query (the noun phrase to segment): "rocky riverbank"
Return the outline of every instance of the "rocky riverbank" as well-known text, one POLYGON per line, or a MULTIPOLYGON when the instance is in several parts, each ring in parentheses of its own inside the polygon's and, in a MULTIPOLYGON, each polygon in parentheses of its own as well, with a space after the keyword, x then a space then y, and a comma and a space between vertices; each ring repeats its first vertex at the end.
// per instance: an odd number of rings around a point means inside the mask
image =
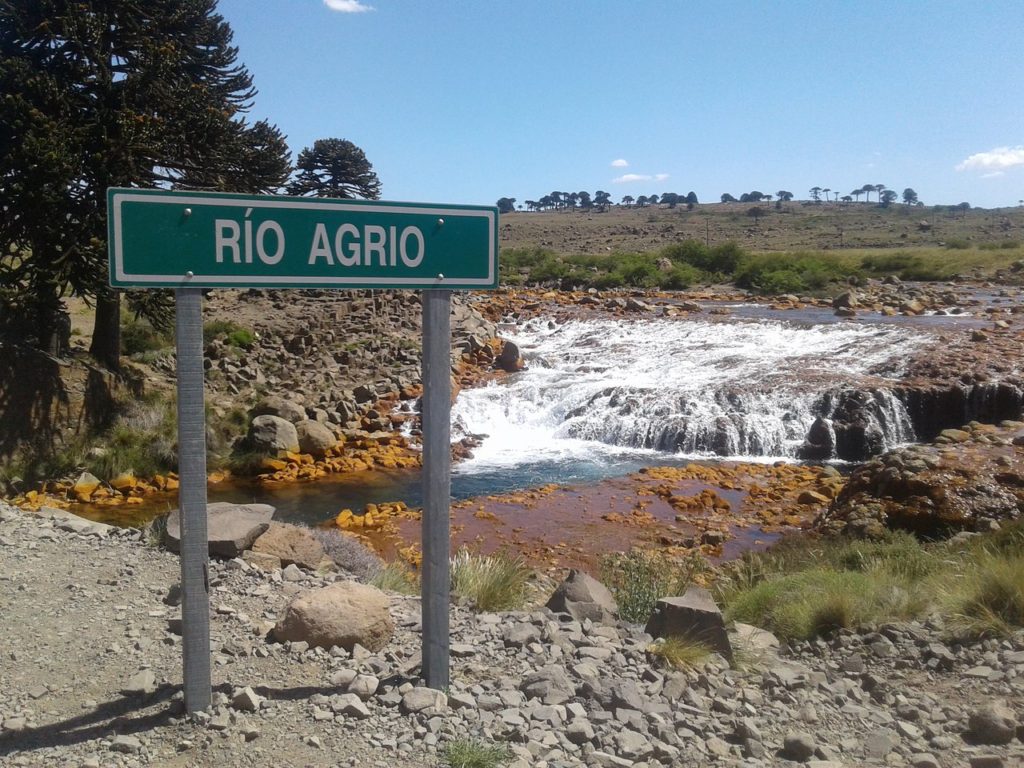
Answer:
POLYGON ((297 567, 262 569, 242 560, 213 561, 211 574, 215 707, 192 720, 182 714, 175 592, 177 557, 146 545, 141 533, 58 518, 52 521, 2 505, 0 515, 0 602, 6 630, 3 654, 4 694, 0 707, 0 756, 5 764, 20 766, 252 765, 437 766, 447 744, 471 738, 508 745, 515 768, 586 766, 814 765, 818 768, 873 765, 940 766, 1014 766, 1024 759, 1024 637, 963 644, 952 642, 934 619, 843 631, 830 640, 779 646, 770 635, 740 626, 731 635, 740 661, 732 668, 717 654, 690 671, 674 671, 649 652, 653 640, 642 627, 595 614, 583 619, 542 609, 505 613, 475 613, 457 604, 452 613, 452 684, 446 694, 417 687, 419 600, 393 594, 387 600, 395 635, 377 650, 311 647, 306 641, 277 642, 270 631, 297 595, 347 582, 345 572, 322 575, 297 567))

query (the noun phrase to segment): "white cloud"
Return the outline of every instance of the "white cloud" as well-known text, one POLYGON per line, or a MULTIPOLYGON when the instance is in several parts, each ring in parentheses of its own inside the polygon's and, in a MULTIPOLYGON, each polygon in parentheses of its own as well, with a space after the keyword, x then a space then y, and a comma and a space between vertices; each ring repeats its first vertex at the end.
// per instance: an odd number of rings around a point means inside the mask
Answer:
POLYGON ((628 167, 629 163, 624 159, 620 158, 612 161, 610 165, 616 168, 623 168, 628 167))
POLYGON ((980 178, 995 178, 1000 177, 1005 175, 1005 171, 995 171, 983 174, 982 174, 980 178))
POLYGON ((625 183, 645 181, 662 181, 669 178, 669 174, 665 173, 659 173, 654 175, 644 174, 628 173, 613 179, 612 183, 625 183))
POLYGON ((973 154, 955 167, 959 171, 972 170, 983 170, 996 171, 1024 165, 1024 144, 1013 147, 1006 146, 996 148, 987 152, 973 154))
POLYGON ((330 9, 342 13, 361 13, 375 10, 372 6, 366 5, 358 0, 323 0, 324 4, 330 9))

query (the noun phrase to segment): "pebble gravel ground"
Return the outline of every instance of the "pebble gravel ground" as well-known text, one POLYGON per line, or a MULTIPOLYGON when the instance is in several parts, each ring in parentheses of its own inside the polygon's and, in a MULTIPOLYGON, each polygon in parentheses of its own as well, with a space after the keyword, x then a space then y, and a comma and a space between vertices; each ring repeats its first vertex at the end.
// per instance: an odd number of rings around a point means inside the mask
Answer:
POLYGON ((109 528, 77 520, 46 519, 0 504, 0 765, 7 766, 427 766, 440 766, 446 743, 469 737, 508 744, 514 768, 572 766, 914 766, 1024 766, 1024 636, 965 645, 948 644, 937 622, 891 624, 779 649, 735 638, 742 662, 732 670, 716 655, 695 671, 677 672, 661 667, 645 652, 651 640, 638 625, 580 622, 545 610, 481 615, 455 605, 452 614, 452 685, 445 693, 417 687, 419 599, 391 595, 396 634, 382 651, 324 649, 271 642, 266 636, 294 594, 347 576, 259 570, 238 559, 211 564, 211 610, 214 707, 189 719, 182 713, 179 610, 172 587, 178 582, 178 557, 149 545, 140 531, 109 528))

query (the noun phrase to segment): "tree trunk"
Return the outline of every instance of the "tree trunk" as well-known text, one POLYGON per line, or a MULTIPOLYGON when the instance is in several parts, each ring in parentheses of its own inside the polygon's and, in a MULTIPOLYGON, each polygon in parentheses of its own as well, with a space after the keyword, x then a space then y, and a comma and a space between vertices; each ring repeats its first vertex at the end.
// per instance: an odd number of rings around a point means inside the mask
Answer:
POLYGON ((120 292, 114 289, 106 289, 98 294, 97 298, 95 318, 95 325, 90 348, 90 353, 99 361, 112 370, 119 370, 120 346, 120 292))

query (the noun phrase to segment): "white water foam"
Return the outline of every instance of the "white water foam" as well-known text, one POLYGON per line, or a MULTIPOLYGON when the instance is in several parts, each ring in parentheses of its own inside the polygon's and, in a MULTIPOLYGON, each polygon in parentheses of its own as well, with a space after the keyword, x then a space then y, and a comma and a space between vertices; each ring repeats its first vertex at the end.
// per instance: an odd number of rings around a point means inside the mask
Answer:
MULTIPOLYGON (((577 320, 559 326, 542 319, 530 321, 507 336, 519 346, 530 368, 502 382, 461 392, 453 409, 453 435, 487 434, 473 458, 460 466, 460 472, 487 471, 546 461, 613 460, 642 451, 704 456, 758 458, 795 456, 816 416, 829 406, 822 396, 845 386, 864 385, 865 376, 896 375, 902 362, 921 344, 921 336, 903 327, 848 324, 802 326, 779 322, 720 322, 664 320, 577 320)), ((878 426, 887 445, 914 438, 903 404, 883 389, 874 394, 878 426)))

